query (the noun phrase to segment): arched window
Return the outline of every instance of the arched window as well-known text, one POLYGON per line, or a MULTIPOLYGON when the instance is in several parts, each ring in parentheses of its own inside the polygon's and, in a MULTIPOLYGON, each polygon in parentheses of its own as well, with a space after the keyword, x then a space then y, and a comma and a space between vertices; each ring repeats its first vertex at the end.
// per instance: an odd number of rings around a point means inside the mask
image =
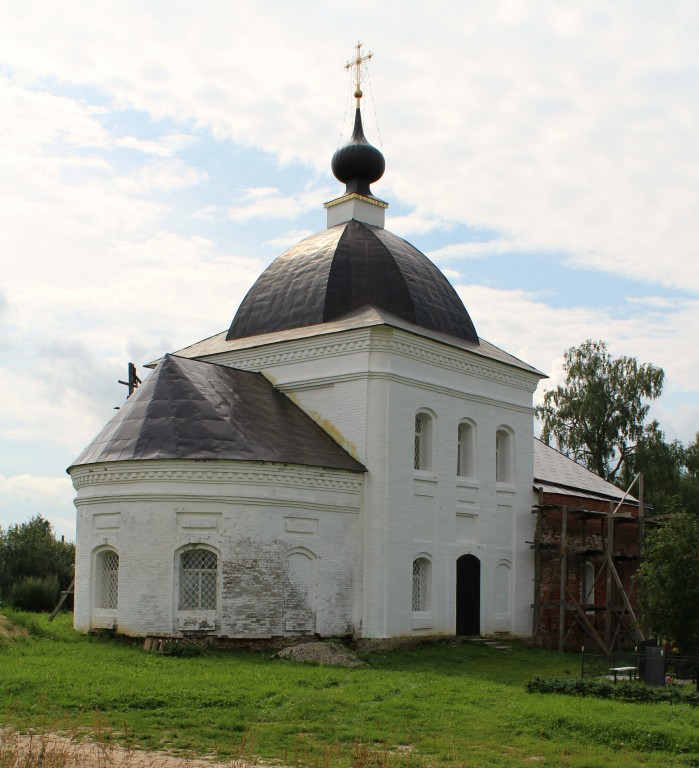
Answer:
POLYGON ((512 483, 514 479, 512 447, 513 449, 513 437, 509 431, 503 428, 499 428, 496 433, 496 482, 503 483, 512 483))
POLYGON ((414 450, 414 469, 428 471, 433 469, 432 450, 433 452, 433 439, 432 435, 433 427, 433 419, 429 414, 422 412, 415 415, 414 450))
POLYGON ((457 475, 463 477, 475 477, 475 430, 472 424, 464 421, 458 425, 457 444, 457 475))
POLYGON ((180 610, 215 609, 217 602, 217 571, 218 559, 215 553, 205 549, 192 549, 182 553, 180 557, 179 604, 180 610))
POLYGON ((103 609, 118 609, 118 589, 119 557, 118 553, 113 550, 107 549, 98 553, 96 561, 97 579, 97 607, 103 609))
POLYGON ((431 610, 431 602, 430 598, 431 588, 431 563, 427 558, 419 557, 413 561, 412 596, 412 608, 413 612, 425 612, 431 610))

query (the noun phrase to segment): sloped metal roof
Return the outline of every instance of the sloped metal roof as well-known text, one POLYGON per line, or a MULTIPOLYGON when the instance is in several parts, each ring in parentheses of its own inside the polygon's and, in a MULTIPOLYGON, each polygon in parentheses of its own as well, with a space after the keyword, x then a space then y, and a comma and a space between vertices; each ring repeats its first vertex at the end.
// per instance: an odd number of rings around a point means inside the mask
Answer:
POLYGON ((376 307, 412 324, 479 344, 474 325, 459 296, 441 271, 423 254, 408 242, 381 228, 352 220, 306 238, 273 261, 261 275, 243 300, 233 320, 227 336, 229 340, 315 325, 335 320, 365 305, 376 307))
MULTIPOLYGON (((617 487, 538 439, 534 437, 534 486, 541 486, 548 492, 574 496, 584 495, 604 499, 621 500, 625 493, 617 487)), ((626 498, 629 502, 637 502, 636 498, 629 494, 626 498)))
POLYGON ((279 462, 358 471, 366 470, 327 433, 285 395, 274 388, 262 374, 170 355, 166 355, 158 367, 143 383, 71 466, 114 461, 154 459, 217 459, 279 462))

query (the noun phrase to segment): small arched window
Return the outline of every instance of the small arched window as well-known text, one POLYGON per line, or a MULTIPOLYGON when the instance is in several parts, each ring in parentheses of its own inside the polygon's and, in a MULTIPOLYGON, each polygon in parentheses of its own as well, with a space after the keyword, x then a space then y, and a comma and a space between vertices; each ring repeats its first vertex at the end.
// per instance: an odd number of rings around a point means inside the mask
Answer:
POLYGON ((468 422, 462 422, 458 425, 457 444, 457 475, 461 477, 475 477, 475 431, 473 425, 468 422))
POLYGON ((414 448, 414 470, 433 470, 433 462, 432 457, 433 445, 433 419, 429 414, 422 412, 415 415, 414 448))
POLYGON ((104 550, 98 553, 96 562, 97 566, 98 583, 97 596, 97 607, 104 609, 118 609, 119 554, 113 550, 104 550))
POLYGON ((503 483, 512 483, 514 479, 513 460, 512 452, 513 444, 513 438, 511 434, 508 430, 502 428, 497 430, 496 435, 496 482, 503 483))
POLYGON ((430 610, 431 606, 431 563, 426 557, 419 557, 413 561, 412 592, 412 612, 425 612, 430 610))
POLYGON ((180 561, 179 606, 181 610, 215 609, 217 604, 217 575, 218 559, 215 553, 205 549, 193 549, 181 553, 180 561))

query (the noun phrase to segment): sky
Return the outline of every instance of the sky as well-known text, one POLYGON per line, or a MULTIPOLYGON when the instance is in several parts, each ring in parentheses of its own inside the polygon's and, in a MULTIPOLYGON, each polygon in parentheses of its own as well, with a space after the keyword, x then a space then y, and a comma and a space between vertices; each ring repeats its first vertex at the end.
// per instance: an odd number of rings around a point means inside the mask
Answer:
POLYGON ((331 154, 351 133, 351 84, 344 66, 359 39, 373 55, 363 87, 365 133, 386 157, 386 173, 372 191, 390 204, 385 226, 423 251, 444 271, 464 301, 480 335, 549 375, 536 395, 562 381, 562 352, 588 338, 606 340, 613 355, 630 355, 665 369, 665 390, 650 410, 669 439, 692 440, 699 427, 699 5, 685 0, 589 0, 583 3, 535 0, 400 2, 242 2, 238 0, 102 1, 0 0, 0 526, 43 514, 69 540, 75 536, 73 489, 65 470, 124 400, 127 363, 143 364, 227 328, 243 296, 270 261, 301 238, 325 228, 324 203, 344 191, 329 171, 331 154))

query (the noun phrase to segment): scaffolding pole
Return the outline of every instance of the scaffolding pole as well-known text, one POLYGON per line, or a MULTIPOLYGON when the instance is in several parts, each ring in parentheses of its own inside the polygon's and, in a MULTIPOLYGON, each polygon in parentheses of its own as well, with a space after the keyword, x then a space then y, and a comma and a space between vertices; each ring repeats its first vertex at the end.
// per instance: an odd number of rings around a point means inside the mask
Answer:
POLYGON ((582 633, 582 641, 591 640, 606 654, 612 653, 617 643, 628 642, 637 643, 644 638, 630 596, 634 587, 628 580, 641 561, 646 525, 643 503, 643 477, 639 473, 618 503, 610 501, 607 511, 589 508, 581 498, 581 506, 546 504, 543 489, 539 489, 538 503, 532 511, 537 515, 533 542, 535 594, 531 643, 552 644, 562 652, 576 633, 582 633), (632 489, 638 481, 638 514, 635 499, 627 500, 632 489), (619 570, 624 562, 629 562, 629 567, 619 570), (591 562, 594 573, 588 572, 591 562), (626 512, 622 507, 626 501, 626 512))

